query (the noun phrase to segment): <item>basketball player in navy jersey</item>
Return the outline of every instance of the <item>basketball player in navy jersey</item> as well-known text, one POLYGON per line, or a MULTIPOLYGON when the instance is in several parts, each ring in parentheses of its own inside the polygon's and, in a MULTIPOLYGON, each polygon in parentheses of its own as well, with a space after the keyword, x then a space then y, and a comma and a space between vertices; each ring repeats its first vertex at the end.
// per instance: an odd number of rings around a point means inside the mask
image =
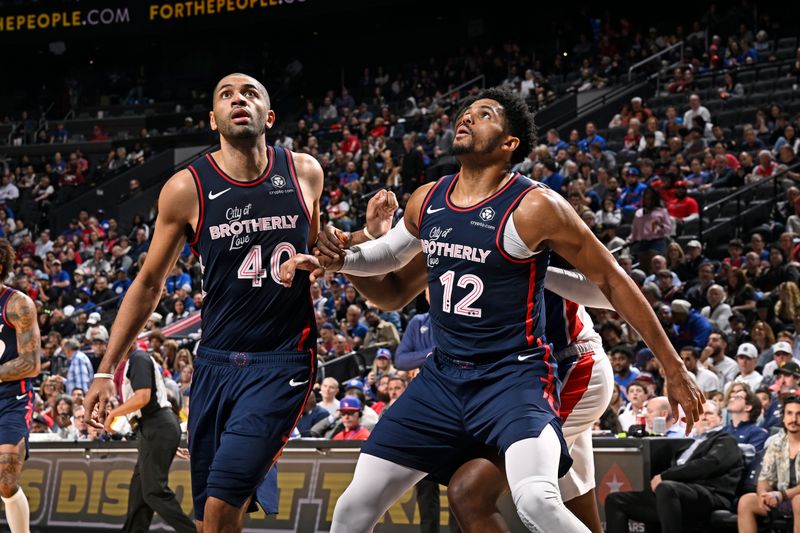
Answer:
MULTIPOLYGON (((0 325, 0 492, 5 509, 5 515, 11 533, 29 533, 29 503, 19 484, 19 478, 28 453, 28 438, 32 415, 33 391, 29 378, 37 376, 40 372, 41 342, 36 308, 32 300, 21 292, 9 288, 0 281, 0 307, 3 316, 0 325)), ((0 239, 0 280, 5 280, 12 269, 16 253, 7 239, 0 239)))
POLYGON ((187 240, 203 269, 202 335, 195 363, 188 431, 195 519, 198 531, 217 532, 241 531, 245 511, 255 510, 251 503, 257 487, 279 455, 301 413, 316 377, 315 343, 317 335, 307 275, 288 290, 279 283, 279 265, 314 242, 319 226, 319 202, 323 181, 322 169, 313 157, 266 145, 265 133, 276 121, 267 92, 260 82, 245 74, 232 74, 221 79, 214 90, 210 124, 220 135, 220 150, 199 158, 168 180, 159 197, 159 213, 147 258, 121 305, 104 358, 84 402, 96 423, 103 421, 108 400, 115 394, 111 376, 125 349, 130 346, 156 306, 166 278, 187 240))
MULTIPOLYGON (((499 449, 504 459, 508 481, 520 519, 533 531, 588 531, 582 523, 563 506, 556 481, 571 465, 558 416, 557 380, 550 347, 544 337, 542 284, 551 248, 585 274, 664 360, 674 409, 680 402, 687 414, 687 427, 699 418, 703 395, 695 385, 640 292, 561 196, 508 170, 533 148, 533 119, 523 100, 508 91, 489 89, 470 102, 458 116, 453 149, 461 164, 461 172, 416 189, 407 205, 403 222, 382 238, 361 246, 345 257, 342 272, 358 276, 374 276, 397 270, 423 250, 428 276, 435 350, 394 408, 379 422, 363 449, 351 484, 338 501, 332 523, 332 533, 370 531, 393 502, 427 474, 440 481, 467 458, 463 454, 483 444, 499 449), (514 248, 527 247, 526 258, 510 255, 506 227, 516 240, 514 248)), ((291 286, 296 269, 341 268, 341 264, 302 254, 282 265, 281 280, 291 286)))

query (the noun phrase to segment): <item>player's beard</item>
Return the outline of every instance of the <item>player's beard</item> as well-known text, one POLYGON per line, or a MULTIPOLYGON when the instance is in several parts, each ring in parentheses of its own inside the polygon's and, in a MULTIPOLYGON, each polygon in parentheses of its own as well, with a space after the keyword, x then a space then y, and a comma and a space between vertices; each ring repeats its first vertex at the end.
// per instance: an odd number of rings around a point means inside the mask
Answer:
POLYGON ((264 134, 265 129, 264 124, 265 120, 264 117, 254 117, 248 124, 242 125, 234 124, 231 119, 218 122, 218 130, 221 136, 231 140, 243 140, 254 139, 264 134))
POLYGON ((488 154, 493 152, 501 145, 503 140, 502 136, 498 136, 492 139, 481 149, 477 149, 474 137, 470 134, 470 141, 466 144, 459 144, 453 143, 451 150, 452 155, 456 156, 460 155, 475 154, 479 153, 482 154, 488 154))

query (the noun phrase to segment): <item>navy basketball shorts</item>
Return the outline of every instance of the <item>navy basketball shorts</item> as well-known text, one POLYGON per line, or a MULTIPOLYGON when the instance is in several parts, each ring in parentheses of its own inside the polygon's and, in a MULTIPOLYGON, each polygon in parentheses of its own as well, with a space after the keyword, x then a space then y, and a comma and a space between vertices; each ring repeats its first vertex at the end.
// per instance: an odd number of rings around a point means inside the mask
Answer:
POLYGON ((29 432, 32 418, 33 408, 33 392, 29 390, 16 395, 0 398, 0 445, 17 445, 24 438, 27 452, 29 432))
MULTIPOLYGON (((191 393, 188 429, 194 511, 196 520, 202 520, 207 497, 214 497, 239 508, 252 496, 281 452, 301 414, 316 378, 316 359, 312 352, 229 352, 200 347, 196 358, 191 393)), ((251 501, 250 511, 257 510, 251 501)))
POLYGON ((361 451, 426 473, 437 482, 447 485, 451 476, 462 464, 476 457, 487 457, 487 452, 504 454, 513 443, 524 439, 537 437, 548 424, 554 428, 561 442, 559 476, 565 475, 572 463, 562 434, 558 408, 558 381, 556 365, 550 354, 539 348, 536 352, 515 353, 494 361, 479 363, 455 359, 436 350, 427 359, 420 372, 397 402, 383 415, 361 451))

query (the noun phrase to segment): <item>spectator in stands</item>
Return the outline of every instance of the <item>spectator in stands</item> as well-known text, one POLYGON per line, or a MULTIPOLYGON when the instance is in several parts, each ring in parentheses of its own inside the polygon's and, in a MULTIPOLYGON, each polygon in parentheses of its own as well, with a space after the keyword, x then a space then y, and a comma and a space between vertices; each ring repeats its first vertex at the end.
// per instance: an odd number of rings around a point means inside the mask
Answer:
POLYGON ((683 124, 690 128, 692 126, 695 117, 699 117, 703 119, 704 123, 711 123, 711 115, 708 109, 701 105, 700 95, 696 94, 692 94, 689 99, 689 103, 690 109, 685 112, 683 118, 683 124))
POLYGON ((689 524, 705 523, 713 510, 730 508, 743 466, 741 455, 735 439, 721 428, 723 423, 718 404, 706 401, 700 421, 696 425, 696 435, 692 444, 676 455, 672 467, 653 477, 650 484, 650 491, 632 492, 619 492, 608 495, 605 504, 608 533, 622 533, 628 531, 628 519, 660 523, 662 533, 680 532, 689 524))
POLYGON ((595 125, 593 122, 587 122, 585 126, 585 131, 586 135, 583 139, 579 141, 578 146, 579 150, 584 153, 588 152, 591 145, 597 143, 599 144, 604 151, 608 145, 605 139, 597 133, 595 125))
POLYGON ((186 308, 185 302, 181 298, 177 298, 172 301, 172 306, 171 310, 167 315, 165 319, 165 325, 169 325, 173 323, 189 316, 189 312, 186 308))
POLYGON ((800 365, 796 362, 792 360, 788 360, 781 363, 779 367, 774 370, 774 385, 770 386, 770 390, 776 391, 770 404, 765 411, 760 426, 768 430, 773 427, 778 427, 781 423, 781 413, 783 404, 787 396, 794 395, 798 392, 798 385, 800 385, 800 365))
POLYGON ((335 359, 344 355, 351 351, 348 345, 347 340, 344 335, 338 334, 334 336, 332 344, 332 349, 327 355, 326 360, 335 359))
POLYGON ((688 196, 687 191, 687 182, 683 180, 679 180, 674 183, 675 193, 675 198, 667 203, 667 209, 671 217, 677 221, 679 221, 683 224, 699 219, 699 207, 697 201, 693 198, 688 196))
POLYGON ((640 370, 632 365, 634 358, 633 353, 627 346, 617 345, 608 352, 614 373, 615 382, 619 385, 623 400, 628 401, 626 394, 622 391, 626 391, 629 384, 636 380, 640 373, 640 370))
MULTIPOLYGON (((786 363, 792 360, 792 354, 793 350, 791 344, 785 341, 778 341, 771 345, 771 349, 762 351, 758 361, 760 366, 763 366, 763 375, 767 378, 773 376, 776 370, 780 368, 786 363)), ((761 331, 760 325, 764 325, 766 330, 769 326, 759 321, 754 326, 753 330, 755 336, 757 327, 761 331)), ((766 381, 762 381, 762 385, 770 385, 774 380, 768 379, 766 381)), ((771 327, 768 332, 771 333, 771 327)))
POLYGON ((347 396, 340 401, 339 411, 342 422, 342 429, 336 432, 332 437, 333 440, 366 440, 371 432, 361 425, 362 411, 363 413, 362 402, 357 398, 347 396))
POLYGON ((729 318, 733 312, 730 306, 725 301, 727 295, 724 288, 720 285, 715 284, 708 288, 707 295, 708 306, 703 307, 701 311, 701 315, 710 321, 713 327, 720 329, 724 332, 729 333, 730 329, 729 318))
POLYGON ((392 363, 391 352, 385 348, 379 348, 376 353, 372 368, 367 377, 366 387, 371 388, 385 375, 390 377, 394 376, 397 372, 392 363))
POLYGON ((785 430, 767 446, 759 474, 756 492, 742 495, 737 506, 738 531, 742 533, 755 533, 758 529, 756 520, 758 516, 766 516, 774 510, 777 515, 793 519, 796 525, 800 519, 800 489, 797 485, 796 474, 800 469, 800 457, 796 452, 800 444, 800 397, 792 395, 784 399, 784 407, 781 419, 785 430))
POLYGON ((318 404, 315 394, 309 394, 305 405, 300 417, 297 422, 293 435, 298 433, 300 437, 312 437, 311 428, 321 421, 327 419, 330 415, 329 411, 318 404))
POLYGON ((790 281, 797 283, 800 278, 800 273, 795 265, 786 261, 786 253, 781 246, 775 245, 770 247, 770 252, 768 265, 762 269, 761 274, 755 281, 755 286, 763 292, 771 292, 783 282, 790 281))
POLYGON ((348 343, 353 350, 358 350, 363 343, 369 329, 361 323, 361 308, 357 305, 349 305, 346 310, 346 318, 342 320, 340 330, 346 337, 348 343))
POLYGON ((62 346, 62 350, 67 359, 67 376, 65 382, 66 390, 71 391, 76 388, 80 388, 85 391, 89 390, 94 374, 93 368, 90 360, 86 354, 80 350, 80 343, 72 338, 68 338, 63 341, 62 346))
POLYGON ((668 398, 664 396, 650 398, 646 404, 646 421, 645 428, 648 433, 654 433, 655 419, 661 417, 665 418, 666 431, 663 435, 669 438, 679 438, 685 436, 685 428, 676 420, 671 411, 668 398))
POLYGON ((640 173, 638 168, 631 166, 624 171, 624 178, 627 186, 622 190, 617 200, 617 206, 622 209, 624 213, 634 213, 640 206, 642 202, 643 194, 647 186, 639 180, 640 173))
POLYGON ((707 369, 702 365, 698 365, 700 354, 700 349, 694 346, 687 345, 680 349, 680 355, 688 371, 694 375, 697 383, 707 396, 714 392, 721 392, 723 389, 719 377, 713 372, 707 369))
POLYGON ((53 418, 54 424, 52 429, 54 433, 58 435, 61 440, 70 441, 77 441, 77 432, 74 427, 72 417, 73 401, 71 397, 66 395, 62 395, 57 399, 53 418))
POLYGON ((364 338, 363 345, 366 348, 382 347, 391 350, 396 349, 400 342, 400 336, 394 324, 381 319, 377 308, 370 308, 365 315, 365 320, 368 326, 368 330, 364 338))
POLYGON ((723 76, 723 82, 722 86, 718 88, 718 94, 720 98, 725 101, 741 98, 745 93, 743 85, 741 83, 737 82, 732 71, 726 71, 723 76))
POLYGON ((633 381, 628 384, 626 391, 626 396, 628 400, 621 409, 618 410, 618 420, 623 430, 627 431, 629 427, 637 423, 637 418, 645 409, 645 404, 649 398, 647 387, 642 381, 633 381))
POLYGON ((405 391, 407 387, 407 383, 405 379, 398 376, 388 378, 387 391, 389 398, 389 403, 383 410, 381 414, 385 413, 390 408, 394 405, 394 404, 405 391))
POLYGON ((747 385, 751 391, 755 391, 760 385, 762 381, 762 374, 756 371, 756 367, 758 356, 758 349, 751 343, 746 342, 739 345, 737 349, 736 361, 738 365, 739 371, 738 375, 727 386, 728 390, 734 383, 742 383, 747 385))
POLYGON ((546 137, 547 143, 547 147, 551 157, 554 158, 556 154, 560 150, 566 150, 568 146, 567 143, 560 139, 558 131, 555 129, 551 129, 547 131, 546 137))
POLYGON ((757 422, 762 411, 761 402, 751 388, 747 387, 730 394, 727 405, 727 411, 730 416, 730 422, 725 426, 724 430, 735 438, 740 448, 750 458, 762 450, 769 434, 765 429, 758 427, 757 422), (752 447, 752 450, 744 450, 748 446, 752 447))
POLYGON ((744 270, 737 267, 732 267, 728 270, 727 279, 727 291, 728 297, 726 301, 731 307, 732 311, 742 312, 747 316, 751 316, 755 310, 757 297, 754 289, 748 282, 744 270))
POLYGON ((553 190, 563 195, 564 193, 563 188, 565 177, 558 170, 554 161, 550 160, 546 160, 543 164, 542 173, 543 177, 541 181, 543 183, 553 190))
POLYGON ((666 240, 672 230, 672 221, 667 210, 663 207, 661 197, 653 187, 646 187, 642 192, 642 206, 636 210, 628 239, 631 245, 631 252, 638 256, 640 263, 648 264, 652 256, 656 254, 663 255, 666 251, 666 240))
POLYGON ((321 401, 319 405, 328 411, 331 416, 336 416, 339 408, 339 401, 336 397, 339 391, 339 384, 335 378, 329 376, 323 379, 320 387, 321 401))
POLYGON ((726 355, 729 344, 728 337, 720 330, 712 330, 709 336, 705 347, 701 353, 700 359, 703 364, 707 365, 712 365, 714 370, 721 379, 721 385, 724 387, 738 375, 739 367, 735 361, 726 355))

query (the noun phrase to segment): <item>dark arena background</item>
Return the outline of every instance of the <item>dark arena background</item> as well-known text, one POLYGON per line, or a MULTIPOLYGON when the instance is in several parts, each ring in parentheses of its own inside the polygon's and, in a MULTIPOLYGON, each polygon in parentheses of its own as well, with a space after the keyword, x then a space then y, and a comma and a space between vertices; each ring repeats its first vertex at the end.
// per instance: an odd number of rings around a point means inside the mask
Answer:
MULTIPOLYGON (((754 1, 633 4, 364 0, 0 1, 0 42, 4 74, 0 89, 0 231, 16 253, 5 283, 34 301, 41 333, 41 374, 31 379, 30 453, 19 482, 30 505, 31 532, 120 531, 128 513, 129 484, 137 458, 136 432, 124 422, 114 433, 92 428, 82 404, 113 330, 119 305, 143 265, 155 225, 159 192, 169 177, 219 147, 219 136, 208 126, 214 86, 224 75, 242 71, 265 84, 277 119, 266 143, 315 157, 324 171, 321 222, 353 233, 365 226, 367 201, 382 188, 394 192, 402 211, 414 189, 459 170, 451 149, 457 112, 466 98, 498 85, 521 95, 536 114, 537 145, 513 170, 560 192, 638 286, 718 419, 702 419, 688 438, 665 402, 665 373, 637 332, 612 310, 587 308, 613 368, 615 385, 610 405, 592 427, 597 505, 605 527, 610 493, 639 493, 649 507, 626 500, 616 508, 631 531, 658 531, 678 508, 671 531, 751 531, 752 501, 764 502, 765 516, 752 523, 762 531, 791 531, 800 503, 795 459, 800 441, 800 420, 787 415, 800 385, 800 9, 796 5, 754 1), (737 446, 711 452, 691 469, 681 468, 716 430, 729 433, 737 446), (667 480, 697 492, 657 490, 667 480)), ((351 481, 362 440, 346 440, 338 406, 345 396, 360 398, 363 427, 369 431, 417 372, 406 362, 428 330, 424 293, 400 311, 377 309, 342 276, 329 273, 310 287, 319 332, 315 391, 279 460, 277 514, 251 513, 244 531, 328 532, 337 500, 351 481)), ((194 361, 201 333, 202 267, 187 245, 169 275, 157 306, 136 343, 153 356, 186 439, 194 361)), ((447 486, 405 492, 375 527, 380 532, 459 531, 448 508, 447 486)), ((170 469, 169 484, 186 515, 193 516, 189 461, 178 456, 170 469)), ((526 531, 506 493, 497 504, 511 531, 526 531)), ((172 531, 156 513, 150 530, 172 531)), ((8 530, 5 514, 0 513, 0 530, 8 530)))

